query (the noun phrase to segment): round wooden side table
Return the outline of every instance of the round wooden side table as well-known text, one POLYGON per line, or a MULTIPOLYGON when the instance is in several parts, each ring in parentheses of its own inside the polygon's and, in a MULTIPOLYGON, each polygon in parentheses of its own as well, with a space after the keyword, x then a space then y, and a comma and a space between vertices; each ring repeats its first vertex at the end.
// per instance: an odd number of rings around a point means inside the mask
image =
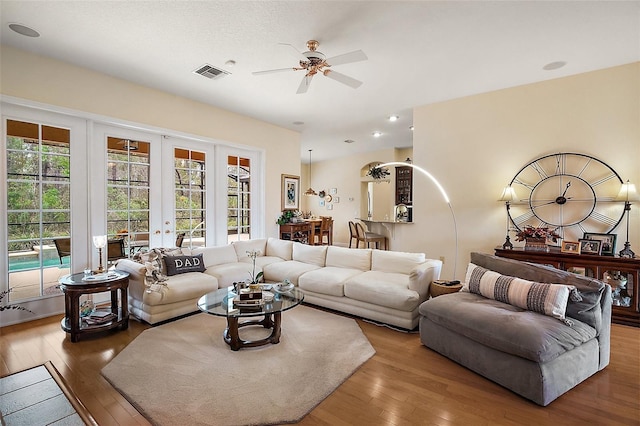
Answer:
POLYGON ((81 334, 98 332, 116 328, 123 330, 127 329, 129 317, 128 308, 128 295, 129 273, 116 270, 99 275, 87 277, 82 273, 71 274, 60 278, 59 283, 65 297, 65 316, 61 322, 62 329, 70 334, 71 342, 77 342, 81 334), (117 316, 114 319, 103 324, 95 325, 89 325, 81 320, 79 299, 82 295, 109 291, 111 295, 110 312, 117 316), (118 298, 118 291, 121 296, 118 298))
POLYGON ((449 285, 449 286, 441 284, 436 282, 432 282, 430 286, 430 293, 431 297, 436 297, 445 294, 456 293, 462 288, 462 284, 449 285))

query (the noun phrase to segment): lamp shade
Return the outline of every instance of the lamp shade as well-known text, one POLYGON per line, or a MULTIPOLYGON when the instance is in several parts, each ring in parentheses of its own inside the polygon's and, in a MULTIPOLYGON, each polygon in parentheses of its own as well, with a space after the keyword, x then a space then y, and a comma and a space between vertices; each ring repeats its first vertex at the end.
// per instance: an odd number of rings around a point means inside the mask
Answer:
POLYGON ((624 202, 640 201, 640 195, 637 191, 635 185, 628 181, 622 184, 619 192, 614 201, 626 201, 624 202))
POLYGON ((98 236, 93 236, 93 243, 95 247, 99 249, 104 248, 107 244, 107 236, 105 235, 100 235, 98 236))
POLYGON ((503 190, 501 195, 498 201, 504 202, 508 202, 516 200, 516 196, 515 191, 511 186, 506 186, 503 190))

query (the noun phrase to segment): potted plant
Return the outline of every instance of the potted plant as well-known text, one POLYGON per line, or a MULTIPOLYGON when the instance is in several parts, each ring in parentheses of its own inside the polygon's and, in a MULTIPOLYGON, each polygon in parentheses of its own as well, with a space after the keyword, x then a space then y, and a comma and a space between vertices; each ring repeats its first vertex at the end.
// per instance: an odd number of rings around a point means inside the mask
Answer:
POLYGON ((285 210, 277 220, 277 224, 279 225, 283 225, 290 222, 295 215, 295 212, 292 210, 285 210))
POLYGON ((16 304, 2 304, 2 300, 14 289, 10 288, 8 290, 0 292, 0 311, 11 310, 21 310, 33 313, 32 311, 20 305, 16 304))
POLYGON ((541 227, 525 226, 521 231, 516 234, 516 241, 525 241, 525 250, 540 251, 548 251, 547 241, 550 240, 556 243, 560 236, 555 231, 550 229, 547 227, 541 227))

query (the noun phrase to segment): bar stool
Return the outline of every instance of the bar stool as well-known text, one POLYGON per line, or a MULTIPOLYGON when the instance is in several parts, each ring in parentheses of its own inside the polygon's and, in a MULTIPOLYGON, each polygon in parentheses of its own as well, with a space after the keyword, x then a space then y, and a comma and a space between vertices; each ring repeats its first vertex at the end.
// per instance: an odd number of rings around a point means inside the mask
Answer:
POLYGON ((371 242, 375 243, 375 248, 379 250, 379 243, 384 243, 384 250, 387 250, 387 238, 383 235, 367 231, 364 226, 361 222, 355 222, 356 227, 358 239, 358 248, 360 240, 365 244, 365 248, 369 248, 371 242))

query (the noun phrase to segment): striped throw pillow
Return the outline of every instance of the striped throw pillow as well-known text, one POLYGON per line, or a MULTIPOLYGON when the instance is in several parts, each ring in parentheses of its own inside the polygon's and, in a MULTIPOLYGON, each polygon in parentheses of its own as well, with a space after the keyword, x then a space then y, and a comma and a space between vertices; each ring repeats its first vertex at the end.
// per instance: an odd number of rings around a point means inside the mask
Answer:
POLYGON ((504 275, 470 263, 468 267, 463 290, 518 307, 524 309, 560 319, 566 322, 565 317, 566 306, 570 296, 574 300, 579 297, 576 288, 572 286, 557 284, 539 283, 504 275))

